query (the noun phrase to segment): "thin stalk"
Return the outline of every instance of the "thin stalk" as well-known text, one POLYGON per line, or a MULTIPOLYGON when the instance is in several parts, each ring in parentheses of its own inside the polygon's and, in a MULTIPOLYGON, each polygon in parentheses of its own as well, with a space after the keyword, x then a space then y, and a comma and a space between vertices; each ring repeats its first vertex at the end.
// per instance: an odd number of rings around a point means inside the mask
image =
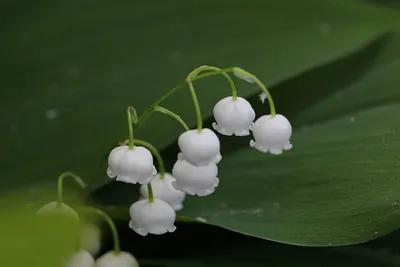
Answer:
POLYGON ((66 173, 62 173, 58 178, 57 185, 57 193, 58 197, 57 206, 60 207, 62 206, 63 200, 63 181, 65 177, 69 177, 74 179, 74 180, 81 188, 85 188, 87 186, 85 182, 78 176, 71 172, 64 172, 66 173))
POLYGON ((121 252, 120 245, 119 237, 117 228, 114 223, 110 216, 106 214, 106 213, 99 209, 91 207, 88 207, 89 210, 94 212, 101 216, 107 223, 108 224, 111 231, 112 232, 114 249, 113 250, 116 255, 117 255, 121 252))
MULTIPOLYGON (((268 90, 265 86, 257 77, 250 73, 240 68, 234 67, 227 68, 208 72, 207 73, 197 74, 193 77, 191 79, 192 82, 204 78, 217 75, 223 75, 232 72, 240 72, 245 75, 253 79, 255 82, 266 95, 269 103, 271 116, 275 116, 276 114, 275 106, 271 95, 268 90)), ((137 127, 145 122, 152 114, 155 111, 154 108, 159 105, 180 89, 186 85, 186 81, 181 83, 167 92, 154 102, 150 107, 145 110, 138 120, 137 127)), ((196 69, 210 67, 208 66, 203 66, 196 69)), ((234 96, 234 93, 231 94, 234 96)))
POLYGON ((147 183, 148 194, 148 198, 150 203, 153 203, 154 201, 154 197, 152 187, 150 182, 148 185, 147 183))
POLYGON ((135 109, 131 106, 129 106, 126 110, 127 118, 129 133, 129 150, 133 150, 134 148, 134 142, 133 125, 132 112, 135 109))
POLYGON ((246 76, 252 79, 261 89, 266 95, 267 98, 269 103, 270 109, 271 117, 273 117, 276 115, 276 111, 274 102, 271 95, 269 91, 261 81, 254 75, 240 68, 234 67, 232 71, 237 72, 241 74, 246 77, 246 76))
MULTIPOLYGON (((144 123, 152 114, 155 110, 153 108, 159 105, 164 101, 167 99, 186 85, 186 81, 184 81, 167 92, 163 95, 157 100, 148 108, 141 115, 138 120, 137 127, 138 127, 144 123)), ((212 71, 202 74, 196 76, 191 79, 193 81, 201 79, 207 77, 218 75, 223 73, 232 72, 234 68, 225 68, 227 69, 222 69, 219 71, 212 71)))
POLYGON ((181 124, 183 128, 184 128, 186 132, 187 130, 188 132, 189 128, 186 123, 182 120, 180 116, 173 112, 165 108, 160 106, 156 106, 155 108, 154 106, 154 110, 162 113, 167 115, 171 117, 181 124))
POLYGON ((213 66, 209 66, 205 65, 198 68, 191 72, 190 76, 192 80, 199 74, 204 71, 218 71, 221 73, 217 73, 223 75, 228 82, 231 88, 231 91, 233 100, 236 100, 237 98, 237 90, 235 85, 232 79, 227 73, 228 72, 222 71, 222 70, 218 68, 213 66))
POLYGON ((201 132, 202 130, 202 118, 201 111, 197 96, 192 83, 190 76, 188 76, 186 80, 187 84, 188 82, 189 89, 191 93, 192 98, 195 109, 197 121, 197 128, 198 132, 201 132))

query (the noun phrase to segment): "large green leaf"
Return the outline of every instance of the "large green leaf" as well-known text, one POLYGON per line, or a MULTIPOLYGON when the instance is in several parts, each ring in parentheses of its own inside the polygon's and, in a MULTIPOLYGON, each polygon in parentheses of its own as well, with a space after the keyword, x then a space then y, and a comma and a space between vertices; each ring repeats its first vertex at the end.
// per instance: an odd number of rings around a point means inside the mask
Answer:
MULTIPOLYGON (((53 184, 53 178, 64 170, 71 169, 93 181, 107 182, 103 157, 126 132, 124 110, 127 105, 135 105, 140 113, 161 94, 175 85, 193 68, 203 64, 215 64, 221 66, 239 65, 255 73, 268 84, 276 83, 355 50, 363 44, 390 29, 397 23, 397 12, 363 4, 342 5, 328 0, 248 2, 236 1, 201 1, 188 4, 184 0, 172 3, 165 1, 85 1, 44 1, 5 1, 1 7, 1 70, 1 125, 4 130, 0 143, 3 150, 2 175, 11 179, 1 179, 1 188, 39 185, 43 183, 53 184)), ((171 143, 181 129, 158 115, 138 133, 161 148, 171 143)), ((199 83, 199 93, 205 115, 209 113, 213 104, 221 97, 228 93, 227 85, 217 78, 210 83, 199 83)), ((190 124, 194 123, 193 109, 187 93, 180 93, 167 104, 186 118, 190 124)))
MULTIPOLYGON (((400 200, 398 192, 400 186, 399 139, 400 119, 396 116, 400 111, 398 92, 400 61, 400 35, 391 35, 383 37, 351 56, 297 77, 274 88, 279 109, 293 121, 295 126, 292 140, 294 148, 280 156, 265 155, 248 147, 249 138, 222 138, 224 157, 219 166, 220 185, 214 194, 206 197, 188 197, 182 215, 193 219, 201 217, 209 223, 249 235, 291 244, 320 246, 359 243, 380 237, 398 228, 400 224, 400 200), (293 99, 288 88, 296 84, 298 91, 293 93, 293 99)), ((126 205, 134 201, 133 188, 117 183, 98 192, 98 202, 126 205)), ((163 153, 171 166, 176 158, 176 145, 163 153)), ((265 105, 255 103, 256 99, 251 99, 259 114, 264 113, 265 105)))
MULTIPOLYGON (((289 266, 306 267, 318 267, 322 266, 331 267, 341 266, 346 267, 374 267, 399 266, 400 258, 386 249, 369 249, 358 246, 354 246, 334 248, 319 248, 301 247, 267 241, 239 234, 216 227, 204 224, 186 224, 178 223, 178 230, 173 234, 167 234, 159 236, 153 235, 142 237, 133 232, 124 220, 119 226, 123 250, 132 252, 137 258, 142 267, 159 266, 167 267, 172 266, 176 267, 180 266, 189 267, 202 266, 213 267, 238 266, 259 267, 263 266, 274 267, 285 267, 289 266)), ((111 242, 111 237, 105 239, 111 242)), ((106 249, 111 249, 110 243, 106 249)))
POLYGON ((259 243, 255 244, 235 244, 235 246, 224 247, 222 251, 206 251, 197 257, 154 260, 143 260, 143 267, 149 266, 176 267, 240 267, 244 266, 253 267, 285 267, 289 266, 308 267, 318 267, 320 266, 333 267, 341 266, 346 267, 374 267, 378 266, 383 267, 394 267, 400 265, 400 257, 397 255, 392 255, 384 250, 374 250, 354 248, 327 248, 323 250, 310 249, 287 247, 272 247, 264 243, 259 243))

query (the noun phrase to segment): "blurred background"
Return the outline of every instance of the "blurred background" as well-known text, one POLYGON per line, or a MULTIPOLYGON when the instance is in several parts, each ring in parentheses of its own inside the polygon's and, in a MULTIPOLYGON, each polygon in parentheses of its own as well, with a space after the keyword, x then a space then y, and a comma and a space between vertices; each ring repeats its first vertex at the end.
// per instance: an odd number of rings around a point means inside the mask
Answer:
MULTIPOLYGON (((118 221, 123 238, 123 249, 133 252, 143 266, 400 266, 398 232, 394 232, 399 226, 400 123, 398 106, 400 77, 400 4, 394 0, 349 0, 187 1, 178 0, 164 1, 107 1, 3 0, 0 4, 0 100, 2 164, 0 186, 3 206, 28 214, 56 197, 56 179, 63 171, 72 171, 80 175, 90 186, 85 192, 77 191, 73 183, 65 185, 65 200, 74 203, 86 202, 102 207, 118 221), (205 64, 223 68, 237 66, 252 72, 270 88, 279 112, 288 117, 293 124, 293 151, 279 158, 262 155, 247 148, 250 138, 239 139, 221 137, 224 160, 220 168, 221 185, 211 198, 189 198, 180 216, 177 233, 161 236, 139 237, 127 227, 127 209, 138 197, 137 186, 112 183, 105 173, 109 151, 127 137, 125 109, 132 104, 140 114, 164 93, 183 81, 191 70, 205 64), (184 221, 199 218, 206 220, 207 224, 184 221)), ((160 150, 169 171, 174 163, 178 151, 176 140, 182 130, 178 124, 156 113, 137 133, 138 138, 146 139, 160 150)), ((221 77, 211 77, 195 83, 206 127, 213 122, 212 109, 217 101, 230 93, 228 85, 221 77)), ((28 240, 16 225, 0 247, 9 266, 27 266, 12 260, 28 251, 38 242, 61 242, 33 236, 28 240), (6 245, 10 239, 17 240, 15 246, 6 245)), ((163 105, 179 114, 192 128, 196 124, 194 109, 187 89, 182 89, 163 105)), ((259 116, 269 111, 259 100, 257 87, 235 79, 241 95, 249 100, 259 116)), ((4 209, 2 230, 11 227, 22 218, 4 209)), ((102 239, 102 252, 112 248, 106 227, 102 239)), ((38 253, 38 266, 55 266, 53 261, 39 261, 47 255, 38 253)))

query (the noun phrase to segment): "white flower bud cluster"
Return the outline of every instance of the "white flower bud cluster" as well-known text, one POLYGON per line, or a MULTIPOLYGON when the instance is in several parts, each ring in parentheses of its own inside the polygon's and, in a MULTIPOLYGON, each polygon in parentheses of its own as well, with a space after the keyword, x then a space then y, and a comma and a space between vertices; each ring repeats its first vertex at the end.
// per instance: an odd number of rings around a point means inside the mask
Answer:
POLYGON ((212 194, 219 183, 219 178, 217 178, 218 171, 217 164, 221 161, 222 157, 220 153, 220 142, 216 134, 210 129, 205 128, 200 131, 198 130, 190 130, 182 133, 178 139, 178 145, 181 151, 178 155, 178 159, 172 169, 172 173, 176 180, 172 184, 174 188, 190 195, 205 196, 212 194))

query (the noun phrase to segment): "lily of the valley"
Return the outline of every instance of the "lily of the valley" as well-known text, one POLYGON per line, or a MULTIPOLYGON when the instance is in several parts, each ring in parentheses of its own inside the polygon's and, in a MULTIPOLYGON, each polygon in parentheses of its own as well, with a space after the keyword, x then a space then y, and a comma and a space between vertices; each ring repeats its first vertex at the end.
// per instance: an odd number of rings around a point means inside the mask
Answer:
POLYGON ((290 140, 292 132, 292 128, 290 122, 282 115, 278 114, 274 116, 268 115, 262 116, 258 119, 255 122, 252 129, 254 140, 250 140, 250 146, 262 152, 266 153, 268 152, 272 154, 277 155, 282 154, 284 150, 290 150, 292 147, 290 140))
POLYGON ((203 128, 200 132, 197 130, 190 130, 183 133, 179 136, 178 141, 178 145, 181 151, 178 155, 178 160, 184 160, 196 166, 207 166, 210 162, 215 164, 219 163, 222 158, 220 151, 220 142, 216 134, 211 130, 207 128, 203 128))
POLYGON ((160 199, 156 198, 152 201, 147 199, 138 201, 134 203, 130 206, 129 211, 131 219, 129 223, 129 227, 133 230, 140 235, 145 236, 149 234, 160 235, 169 232, 173 232, 176 230, 176 226, 174 225, 176 214, 173 208, 167 203, 160 199))
POLYGON ((219 179, 217 178, 218 170, 216 164, 210 163, 205 166, 196 166, 191 164, 186 161, 182 160, 178 160, 173 167, 172 173, 176 180, 172 182, 172 186, 176 189, 191 195, 206 196, 212 194, 215 190, 219 183, 219 179))
POLYGON ((132 149, 125 145, 123 146, 119 146, 113 149, 110 153, 108 159, 108 165, 107 173, 110 178, 116 178, 117 181, 121 181, 127 183, 135 184, 137 183, 141 184, 145 184, 149 183, 157 172, 155 167, 153 164, 153 157, 151 153, 147 148, 140 146, 136 146, 132 149))
POLYGON ((251 135, 249 131, 252 125, 255 118, 255 112, 250 103, 245 99, 241 97, 238 97, 235 99, 231 96, 222 99, 214 106, 213 113, 214 117, 216 121, 213 125, 213 128, 221 134, 231 136, 231 135, 240 136, 244 136, 251 135))

